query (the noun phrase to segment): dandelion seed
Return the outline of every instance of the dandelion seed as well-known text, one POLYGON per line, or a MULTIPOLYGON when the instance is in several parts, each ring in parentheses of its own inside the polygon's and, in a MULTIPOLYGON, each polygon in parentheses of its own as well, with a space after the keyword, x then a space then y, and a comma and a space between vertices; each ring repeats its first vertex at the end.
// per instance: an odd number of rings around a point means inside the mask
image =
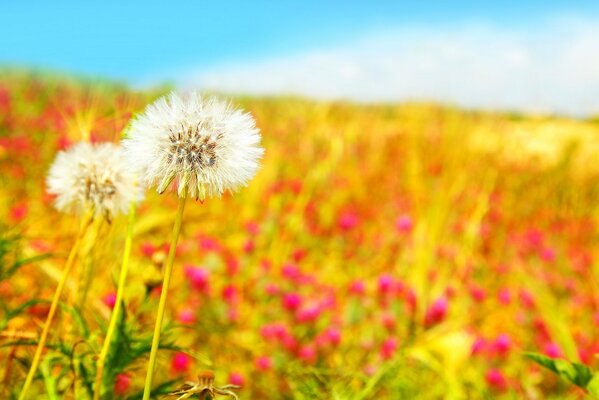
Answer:
POLYGON ((54 204, 58 210, 65 212, 76 212, 81 213, 93 208, 96 215, 101 215, 110 220, 114 216, 120 213, 127 213, 131 203, 141 200, 143 196, 143 188, 136 184, 135 174, 126 165, 121 147, 110 143, 92 144, 85 142, 81 142, 64 151, 59 152, 50 169, 47 179, 48 192, 57 196, 54 204))
POLYGON ((258 169, 263 150, 260 146, 260 135, 253 119, 249 114, 233 108, 229 103, 213 98, 202 98, 196 91, 184 96, 175 93, 161 98, 147 107, 144 113, 133 121, 127 132, 127 138, 122 142, 131 166, 137 170, 149 186, 157 186, 158 193, 162 194, 175 181, 179 198, 187 195, 203 201, 208 196, 220 196, 226 191, 233 191, 246 184, 254 176, 258 169))

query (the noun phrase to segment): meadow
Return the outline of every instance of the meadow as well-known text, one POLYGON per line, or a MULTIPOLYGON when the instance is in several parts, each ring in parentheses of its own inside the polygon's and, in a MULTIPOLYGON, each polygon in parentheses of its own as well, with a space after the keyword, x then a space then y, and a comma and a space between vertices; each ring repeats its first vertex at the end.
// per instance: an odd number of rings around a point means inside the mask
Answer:
MULTIPOLYGON (((583 388, 592 378, 577 386, 531 360, 530 353, 543 355, 541 363, 564 360, 555 364, 560 371, 576 365, 599 371, 599 273, 597 240, 599 212, 599 122, 592 120, 467 110, 433 104, 362 105, 291 98, 232 98, 233 102, 252 113, 260 127, 265 154, 258 176, 236 194, 186 205, 154 385, 164 395, 205 370, 214 371, 216 385, 236 384, 241 399, 583 399, 590 394, 583 388)), ((117 142, 132 117, 169 88, 141 92, 119 84, 16 71, 3 71, 0 88, 0 398, 16 398, 27 373, 48 308, 78 226, 78 217, 57 213, 44 183, 50 164, 59 151, 78 141, 117 142)), ((46 352, 30 393, 32 399, 91 399, 96 365, 113 305, 128 218, 120 216, 111 221, 95 220, 84 240, 49 337, 46 352)), ((123 309, 103 380, 107 399, 141 399, 163 271, 178 199, 149 190, 138 208, 133 233, 133 249, 123 309)))

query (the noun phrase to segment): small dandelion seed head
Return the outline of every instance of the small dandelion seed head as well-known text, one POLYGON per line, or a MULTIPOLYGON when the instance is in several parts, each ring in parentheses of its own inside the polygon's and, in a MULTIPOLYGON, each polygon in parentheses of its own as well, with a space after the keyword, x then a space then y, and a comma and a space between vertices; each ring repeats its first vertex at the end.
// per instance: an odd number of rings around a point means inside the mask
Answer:
POLYGON ((157 186, 158 193, 162 193, 175 182, 179 196, 188 195, 202 200, 207 196, 219 196, 226 191, 232 192, 245 185, 256 174, 263 151, 260 145, 260 134, 251 115, 234 108, 228 103, 214 98, 203 98, 196 91, 186 95, 172 94, 161 98, 148 106, 145 111, 132 122, 123 143, 128 160, 133 168, 138 172, 148 186, 157 186))
POLYGON ((105 216, 108 220, 120 213, 126 213, 132 201, 140 201, 143 197, 143 188, 136 183, 135 174, 126 165, 121 147, 111 143, 92 144, 85 142, 81 142, 64 151, 59 152, 52 165, 46 180, 48 192, 56 196, 55 205, 58 210, 64 212, 83 212, 93 207, 95 214, 105 216))

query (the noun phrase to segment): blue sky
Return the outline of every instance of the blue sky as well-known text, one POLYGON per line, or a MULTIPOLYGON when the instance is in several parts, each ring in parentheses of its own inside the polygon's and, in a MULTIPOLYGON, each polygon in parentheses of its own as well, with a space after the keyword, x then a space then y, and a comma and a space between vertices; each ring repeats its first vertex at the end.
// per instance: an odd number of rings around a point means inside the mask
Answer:
MULTIPOLYGON (((460 62, 479 65, 483 82, 498 75, 491 69, 493 54, 487 49, 502 45, 508 61, 518 63, 518 57, 537 68, 551 59, 552 42, 556 42, 556 51, 566 52, 595 33, 593 26, 599 19, 599 2, 583 1, 455 1, 405 2, 380 0, 312 2, 301 1, 152 2, 22 2, 16 1, 0 6, 0 62, 4 64, 43 67, 68 72, 119 79, 138 86, 168 81, 218 90, 258 93, 295 93, 315 97, 382 101, 415 98, 433 98, 467 105, 496 107, 535 108, 534 99, 511 99, 504 104, 489 102, 475 93, 465 100, 454 96, 448 88, 472 71, 461 71, 460 62), (449 60, 456 69, 447 82, 437 78, 430 86, 429 78, 444 75, 447 71, 441 64, 449 60), (383 79, 402 85, 387 93, 383 79), (412 83, 421 78, 422 84, 406 91, 404 81, 412 83), (394 63, 403 68, 399 77, 393 75, 394 63), (368 58, 382 60, 376 66, 368 58), (405 68, 419 58, 419 63, 405 68)), ((537 107, 577 113, 593 112, 595 104, 570 109, 554 102, 541 101, 537 107)), ((576 72, 571 65, 552 72, 545 79, 576 72)), ((534 70, 525 70, 515 77, 525 81, 527 76, 538 76, 534 70)), ((563 81, 566 91, 576 91, 577 86, 563 81)), ((589 50, 595 50, 595 42, 587 45, 589 50)), ((597 92, 585 94, 584 102, 597 92)))

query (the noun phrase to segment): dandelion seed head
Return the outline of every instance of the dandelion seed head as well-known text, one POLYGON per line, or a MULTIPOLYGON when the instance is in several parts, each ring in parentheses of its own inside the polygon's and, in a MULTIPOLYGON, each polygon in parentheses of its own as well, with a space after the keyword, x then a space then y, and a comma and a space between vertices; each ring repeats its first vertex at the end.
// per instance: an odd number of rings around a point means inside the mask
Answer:
POLYGON ((158 193, 162 193, 175 182, 179 196, 188 195, 202 200, 207 196, 219 196, 226 191, 234 191, 243 186, 256 174, 263 151, 260 145, 260 134, 251 115, 233 107, 228 103, 213 97, 204 99, 196 91, 185 95, 174 93, 163 97, 148 106, 144 112, 131 123, 123 143, 128 160, 133 168, 138 171, 148 186, 156 186, 158 193))
POLYGON ((56 196, 55 205, 58 210, 64 212, 83 212, 93 207, 96 215, 101 215, 110 220, 114 216, 120 213, 127 213, 131 201, 139 201, 143 196, 143 188, 137 185, 134 172, 127 168, 122 149, 117 145, 110 143, 92 144, 85 142, 81 142, 64 151, 59 152, 51 167, 46 181, 48 192, 56 196))

